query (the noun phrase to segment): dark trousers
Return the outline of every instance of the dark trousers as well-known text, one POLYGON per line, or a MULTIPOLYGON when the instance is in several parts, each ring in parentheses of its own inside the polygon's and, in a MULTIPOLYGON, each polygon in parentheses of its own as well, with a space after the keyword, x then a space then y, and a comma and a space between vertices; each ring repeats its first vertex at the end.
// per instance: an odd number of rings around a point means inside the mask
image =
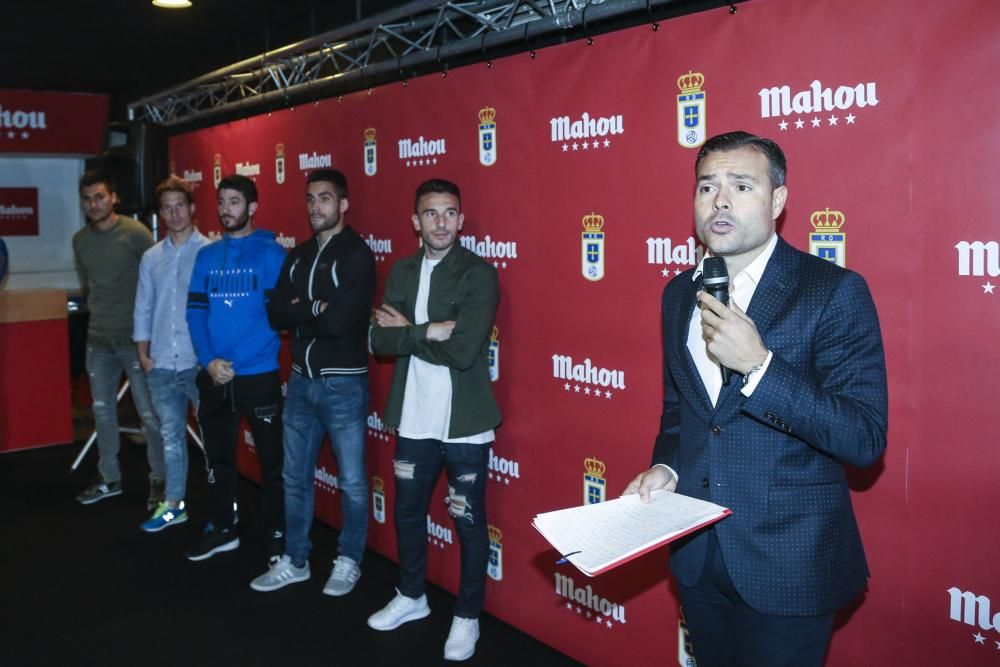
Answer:
POLYGON ((744 666, 749 667, 821 667, 830 638, 834 616, 833 612, 817 616, 779 616, 763 614, 749 607, 738 594, 727 572, 714 530, 710 529, 709 542, 703 575, 694 587, 679 585, 681 603, 698 667, 744 666))
POLYGON ((395 463, 396 494, 394 508, 397 540, 400 563, 400 594, 416 599, 424 594, 428 543, 427 512, 433 491, 442 469, 446 470, 449 489, 447 503, 460 544, 461 575, 454 615, 467 618, 478 618, 483 607, 489 550, 489 543, 485 499, 490 445, 446 443, 436 440, 415 440, 398 436, 395 463))
POLYGON ((263 486, 263 505, 262 512, 268 555, 281 555, 284 550, 284 499, 282 477, 283 450, 282 446, 281 387, 278 371, 254 375, 237 376, 225 385, 216 385, 206 371, 202 370, 195 379, 199 392, 198 417, 203 434, 209 467, 209 518, 216 527, 233 527, 233 501, 237 492, 237 439, 241 416, 247 418, 260 464, 263 486))

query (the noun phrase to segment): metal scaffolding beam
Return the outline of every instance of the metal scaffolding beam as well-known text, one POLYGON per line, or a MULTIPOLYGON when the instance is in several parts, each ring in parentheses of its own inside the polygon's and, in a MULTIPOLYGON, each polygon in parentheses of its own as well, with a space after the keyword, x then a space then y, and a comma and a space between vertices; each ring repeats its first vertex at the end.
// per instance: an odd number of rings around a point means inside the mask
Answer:
POLYGON ((686 0, 471 0, 463 1, 419 0, 365 20, 247 59, 129 104, 129 118, 170 126, 180 126, 218 115, 253 115, 270 105, 291 104, 304 99, 317 99, 364 88, 371 84, 404 79, 437 68, 445 71, 450 63, 489 58, 491 54, 524 51, 555 37, 584 37, 597 30, 593 26, 632 16, 645 16, 651 21, 668 13, 684 13, 732 3, 724 1, 686 0))

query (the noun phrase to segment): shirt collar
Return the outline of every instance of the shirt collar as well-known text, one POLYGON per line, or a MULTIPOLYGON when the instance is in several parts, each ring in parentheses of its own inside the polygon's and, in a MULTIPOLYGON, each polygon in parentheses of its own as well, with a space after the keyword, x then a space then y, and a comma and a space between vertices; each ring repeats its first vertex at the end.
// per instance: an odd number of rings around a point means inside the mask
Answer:
POLYGON ((192 232, 181 246, 176 246, 168 232, 167 236, 165 237, 166 245, 179 249, 193 244, 203 237, 199 230, 195 227, 192 232))
MULTIPOLYGON (((755 285, 759 283, 768 262, 776 247, 778 237, 776 233, 772 233, 769 242, 763 251, 737 276, 730 279, 732 283, 740 276, 744 275, 755 285)), ((702 275, 704 262, 706 257, 712 256, 710 252, 706 252, 692 276, 692 280, 696 280, 702 275)))

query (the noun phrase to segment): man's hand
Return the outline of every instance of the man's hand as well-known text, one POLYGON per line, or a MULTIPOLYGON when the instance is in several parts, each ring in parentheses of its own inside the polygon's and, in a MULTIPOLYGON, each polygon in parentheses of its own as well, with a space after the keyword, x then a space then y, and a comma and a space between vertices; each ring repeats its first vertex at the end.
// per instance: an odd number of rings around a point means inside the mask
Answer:
POLYGON ((435 322, 429 324, 426 334, 427 339, 433 341, 445 341, 449 339, 455 326, 455 321, 446 321, 442 322, 435 322))
POLYGON ((219 385, 226 384, 234 378, 235 374, 232 368, 232 362, 218 358, 212 360, 207 367, 206 370, 215 384, 219 385))
POLYGON ((702 311, 702 335, 707 344, 707 349, 719 362, 723 366, 745 375, 753 366, 763 362, 768 353, 752 320, 734 303, 731 308, 723 304, 717 299, 701 290, 697 295, 702 311))
POLYGON ((139 355, 138 360, 143 372, 147 374, 153 370, 155 366, 154 360, 147 355, 139 355))
POLYGON ((677 485, 677 479, 667 467, 661 465, 657 465, 642 473, 632 480, 622 493, 622 496, 639 493, 641 503, 648 503, 652 491, 663 489, 673 492, 677 485))
POLYGON ((387 304, 383 304, 380 308, 375 309, 375 316, 377 324, 382 327, 394 327, 409 326, 411 323, 405 316, 393 307, 387 304))

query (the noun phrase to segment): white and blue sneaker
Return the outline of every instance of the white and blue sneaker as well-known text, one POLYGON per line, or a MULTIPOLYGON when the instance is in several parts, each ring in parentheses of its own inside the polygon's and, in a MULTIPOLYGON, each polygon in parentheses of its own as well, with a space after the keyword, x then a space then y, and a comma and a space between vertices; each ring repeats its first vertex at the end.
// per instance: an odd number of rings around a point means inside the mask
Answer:
POLYGON ((186 522, 188 517, 182 500, 178 508, 173 508, 165 502, 160 502, 151 518, 144 522, 140 527, 144 532, 158 532, 169 526, 180 524, 186 522))

